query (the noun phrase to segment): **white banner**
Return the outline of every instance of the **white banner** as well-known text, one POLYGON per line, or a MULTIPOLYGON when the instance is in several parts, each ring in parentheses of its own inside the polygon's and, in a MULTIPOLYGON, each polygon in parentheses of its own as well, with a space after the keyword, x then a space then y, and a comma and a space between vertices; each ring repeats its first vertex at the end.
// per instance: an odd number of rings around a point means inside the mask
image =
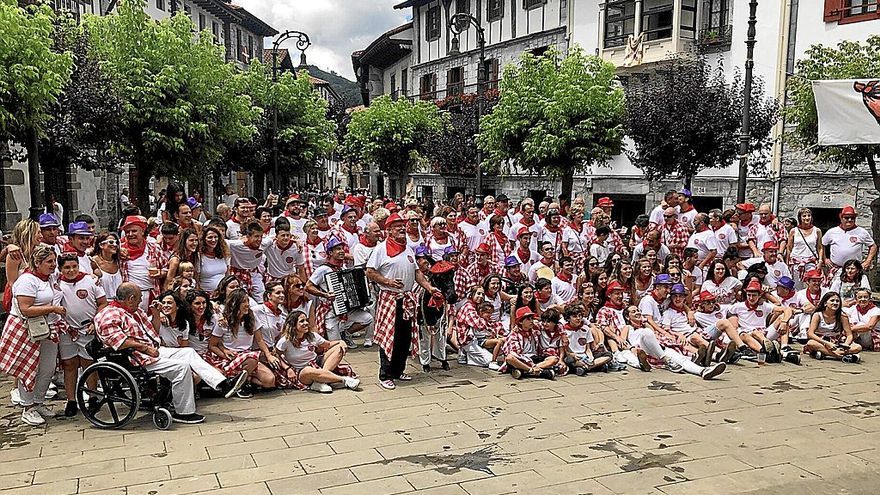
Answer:
POLYGON ((812 81, 812 87, 815 97, 818 116, 818 144, 823 146, 836 145, 880 145, 880 78, 877 79, 843 80, 828 80, 812 81))

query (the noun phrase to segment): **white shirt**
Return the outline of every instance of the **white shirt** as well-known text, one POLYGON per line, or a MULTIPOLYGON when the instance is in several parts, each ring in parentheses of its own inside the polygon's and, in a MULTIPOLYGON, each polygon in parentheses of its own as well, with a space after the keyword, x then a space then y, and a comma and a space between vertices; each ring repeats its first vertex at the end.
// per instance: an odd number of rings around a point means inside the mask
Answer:
POLYGON ((573 275, 571 281, 566 282, 557 276, 552 279, 551 283, 553 294, 557 295, 562 301, 567 302, 571 301, 576 298, 577 294, 576 286, 574 285, 575 279, 573 275))
POLYGON ((867 230, 861 227, 856 227, 847 231, 845 231, 838 226, 830 229, 824 233, 822 240, 824 245, 831 247, 831 252, 830 259, 836 265, 842 267, 845 262, 851 259, 861 260, 863 254, 863 250, 869 248, 874 245, 874 240, 871 233, 867 230))
MULTIPOLYGON (((485 239, 488 231, 488 226, 483 222, 479 222, 475 225, 470 223, 467 221, 462 221, 457 224, 459 229, 464 235, 465 243, 472 254, 485 239)), ((409 239, 407 235, 407 243, 409 244, 409 239)))
MULTIPOLYGON (((880 308, 873 306, 863 315, 859 312, 856 305, 854 305, 849 308, 844 309, 848 316, 850 321, 850 325, 853 326, 866 323, 875 316, 880 316, 880 308)), ((871 331, 880 331, 880 319, 871 331)))
MULTIPOLYGON (((663 317, 661 304, 657 302, 653 295, 649 293, 642 298, 638 305, 640 312, 645 316, 651 316, 656 324, 660 325, 663 317)), ((662 304, 665 306, 666 302, 665 300, 662 304)))
POLYGON ((589 325, 582 325, 579 329, 573 330, 565 330, 569 341, 569 350, 573 353, 580 356, 586 355, 586 350, 589 345, 594 340, 589 325))
MULTIPOLYGON (((17 296, 29 296, 34 298, 33 306, 50 306, 56 304, 56 292, 53 286, 54 282, 51 278, 45 282, 31 273, 22 273, 15 282, 12 287, 13 302, 10 314, 25 319, 27 318, 20 312, 17 296)), ((60 320, 60 316, 54 313, 52 313, 46 316, 48 321, 50 323, 60 320)), ((60 304, 60 293, 58 293, 58 301, 60 304)))
POLYGON ((733 276, 728 276, 717 285, 712 279, 706 279, 701 286, 701 291, 707 291, 714 295, 717 301, 721 305, 728 305, 733 304, 736 300, 736 294, 742 286, 742 282, 733 276))
POLYGON ((382 290, 401 293, 412 291, 415 285, 415 272, 416 268, 414 251, 407 246, 403 251, 396 256, 392 257, 388 256, 387 249, 387 242, 382 242, 376 246, 367 262, 366 267, 374 269, 381 275, 392 280, 398 279, 403 282, 403 288, 399 289, 393 288, 386 286, 382 286, 382 290))
MULTIPOLYGON (((364 266, 369 258, 372 252, 377 246, 369 247, 359 242, 351 251, 354 261, 354 266, 364 266)), ((443 259, 442 258, 433 258, 436 260, 443 259)))
POLYGON ((107 296, 102 286, 96 285, 91 275, 87 275, 75 282, 69 282, 59 277, 58 284, 62 297, 62 304, 66 310, 65 321, 71 326, 78 329, 85 327, 87 323, 94 319, 97 312, 98 299, 107 296))
POLYGON ((302 250, 297 241, 292 240, 290 244, 286 249, 281 249, 274 240, 270 243, 266 243, 263 250, 266 261, 268 275, 274 278, 281 278, 285 276, 296 272, 297 267, 302 266, 304 262, 302 250))
POLYGON ((284 358, 291 367, 298 370, 304 368, 317 359, 316 349, 327 341, 324 338, 313 332, 303 338, 299 346, 295 346, 285 337, 280 337, 276 344, 276 349, 283 354, 284 358), (310 341, 308 337, 312 337, 310 341))
POLYGON ((767 274, 764 279, 764 285, 772 287, 776 287, 779 278, 785 276, 791 278, 791 273, 789 268, 783 261, 779 260, 774 264, 770 264, 765 261, 763 257, 755 257, 743 261, 743 266, 747 268, 759 263, 764 262, 767 268, 767 274))
POLYGON ((692 209, 686 212, 682 212, 680 207, 678 207, 679 210, 677 220, 690 228, 693 228, 693 221, 698 212, 696 208, 692 208, 692 209))
POLYGON ((720 227, 713 231, 717 242, 718 255, 723 254, 731 244, 738 242, 738 236, 736 231, 729 224, 725 223, 720 227))
POLYGON ((199 258, 200 271, 199 282, 200 287, 207 292, 212 292, 217 289, 220 281, 225 276, 228 269, 228 260, 224 258, 214 258, 202 254, 199 258))
POLYGON ((264 304, 260 304, 253 310, 256 328, 260 329, 263 338, 267 346, 271 348, 275 345, 282 328, 284 322, 287 316, 287 312, 282 308, 277 316, 264 304))
POLYGON ((718 242, 711 228, 708 228, 702 232, 694 232, 691 236, 686 247, 696 248, 698 252, 698 259, 703 260, 707 257, 710 251, 715 251, 716 255, 723 254, 719 249, 718 242))
POLYGON ((254 341, 254 336, 247 333, 247 332, 242 324, 237 333, 234 337, 232 331, 224 326, 218 325, 212 330, 212 335, 218 337, 222 337, 223 344, 226 349, 238 352, 248 351, 252 348, 254 341))
POLYGON ((230 249, 231 256, 230 261, 230 265, 234 268, 246 270, 253 270, 259 267, 263 264, 264 258, 263 245, 257 249, 253 249, 246 245, 243 239, 228 240, 228 245, 230 249))
POLYGON ((766 321, 768 316, 771 314, 774 306, 768 302, 765 301, 758 304, 758 305, 753 311, 747 307, 745 302, 739 302, 731 306, 728 311, 728 316, 737 316, 739 320, 739 329, 740 333, 749 332, 759 329, 765 329, 767 325, 766 321))

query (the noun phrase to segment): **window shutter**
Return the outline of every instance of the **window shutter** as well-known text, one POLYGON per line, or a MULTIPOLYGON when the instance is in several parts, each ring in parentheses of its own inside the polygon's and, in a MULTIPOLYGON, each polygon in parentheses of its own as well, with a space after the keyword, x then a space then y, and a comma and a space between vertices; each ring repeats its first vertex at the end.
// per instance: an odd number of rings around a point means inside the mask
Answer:
POLYGON ((843 5, 844 0, 824 0, 824 14, 823 18, 825 22, 833 22, 838 21, 841 17, 843 5))

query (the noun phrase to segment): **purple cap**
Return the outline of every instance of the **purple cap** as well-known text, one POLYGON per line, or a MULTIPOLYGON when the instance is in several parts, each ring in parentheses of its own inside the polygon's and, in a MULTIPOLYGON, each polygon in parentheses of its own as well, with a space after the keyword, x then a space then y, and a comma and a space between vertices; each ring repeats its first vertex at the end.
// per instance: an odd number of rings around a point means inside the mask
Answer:
POLYGON ((654 279, 654 285, 672 285, 672 281, 671 277, 667 274, 658 274, 654 279))
POLYGON ((58 221, 54 215, 46 213, 40 215, 38 221, 40 228, 60 227, 61 223, 58 221))
POLYGON ((692 197, 692 193, 689 189, 685 188, 684 188, 680 190, 679 193, 689 198, 692 197))
POLYGON ((326 252, 330 252, 334 248, 338 246, 346 247, 346 243, 340 240, 336 236, 331 236, 327 242, 325 248, 326 252))
POLYGON ((507 267, 513 267, 521 265, 520 261, 514 256, 507 256, 504 260, 504 266, 507 267))
POLYGON ((674 284, 671 289, 671 294, 674 295, 686 295, 687 291, 683 284, 678 283, 680 284, 674 284))
POLYGON ((417 258, 422 257, 426 257, 429 255, 429 251, 427 247, 424 245, 420 245, 415 248, 415 255, 417 258))
POLYGON ((202 206, 194 197, 190 197, 187 199, 187 203, 192 209, 199 208, 202 206))
POLYGON ((68 225, 68 235, 72 235, 93 236, 94 234, 89 228, 87 222, 75 222, 68 225))
POLYGON ((355 211, 356 211, 355 208, 349 205, 344 205, 341 212, 340 217, 341 217, 345 216, 348 212, 355 211))
POLYGON ((443 255, 445 256, 453 254, 460 254, 460 251, 454 246, 451 245, 446 247, 443 251, 443 255))
POLYGON ((777 282, 777 286, 784 287, 789 290, 794 290, 795 286, 795 282, 790 277, 786 276, 781 276, 777 282))

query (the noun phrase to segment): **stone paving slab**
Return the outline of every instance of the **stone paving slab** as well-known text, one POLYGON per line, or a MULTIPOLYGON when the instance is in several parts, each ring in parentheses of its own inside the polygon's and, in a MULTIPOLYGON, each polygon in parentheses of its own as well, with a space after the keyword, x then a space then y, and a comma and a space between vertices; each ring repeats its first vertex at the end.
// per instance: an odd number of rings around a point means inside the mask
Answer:
MULTIPOLYGON (((659 370, 519 381, 481 369, 459 366, 426 374, 411 364, 412 383, 401 383, 396 391, 384 391, 374 382, 377 370, 375 350, 357 349, 348 356, 362 377, 362 391, 338 390, 328 395, 290 390, 261 394, 250 400, 205 399, 198 405, 208 422, 198 426, 177 425, 170 431, 155 431, 148 417, 142 415, 121 431, 97 430, 80 418, 50 420, 45 428, 32 428, 19 423, 20 411, 7 403, 11 380, 0 378, 0 493, 7 494, 114 494, 131 495, 202 494, 267 495, 294 494, 390 494, 467 495, 546 492, 557 494, 729 494, 734 493, 875 494, 880 467, 880 355, 866 354, 861 365, 806 360, 804 366, 776 365, 759 368, 751 363, 733 366, 716 382, 659 370)), ((63 400, 50 402, 61 411, 63 400)))

